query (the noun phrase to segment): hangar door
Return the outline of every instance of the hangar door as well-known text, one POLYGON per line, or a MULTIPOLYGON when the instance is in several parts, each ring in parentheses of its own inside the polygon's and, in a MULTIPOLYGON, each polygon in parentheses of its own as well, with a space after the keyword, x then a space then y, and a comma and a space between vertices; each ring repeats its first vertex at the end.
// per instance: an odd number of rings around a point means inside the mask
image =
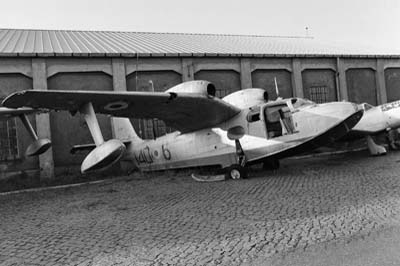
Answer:
POLYGON ((367 68, 363 69, 350 69, 346 71, 346 78, 349 100, 349 101, 357 103, 361 103, 366 102, 373 105, 377 105, 376 90, 375 71, 372 69, 367 68))
MULTIPOLYGON (((134 72, 127 76, 127 87, 128 91, 156 91, 161 92, 166 90, 176 85, 181 83, 182 79, 181 75, 173 71, 140 71, 138 72, 134 72)), ((153 139, 171 132, 175 130, 171 127, 167 127, 165 123, 161 120, 155 119, 132 119, 132 122, 137 133, 141 138, 146 139, 153 139)))
POLYGON ((304 98, 311 100, 317 103, 322 103, 334 101, 337 101, 336 84, 335 71, 328 69, 309 69, 303 71, 302 74, 304 98))
POLYGON ((216 88, 216 95, 221 98, 233 92, 240 90, 241 86, 240 75, 238 72, 231 70, 202 70, 195 73, 193 78, 196 80, 204 80, 212 82, 216 88))
MULTIPOLYGON (((78 112, 74 117, 68 112, 54 112, 50 113, 51 131, 54 154, 54 160, 55 166, 62 166, 77 165, 81 163, 86 154, 81 153, 73 155, 69 153, 72 146, 78 144, 85 144, 94 142, 84 119, 78 112)), ((88 90, 109 91, 113 89, 112 77, 102 72, 87 72, 85 73, 59 73, 53 76, 48 79, 48 89, 57 90, 88 90)), ((104 139, 108 139, 112 138, 112 131, 109 117, 98 113, 97 116, 104 139)))
POLYGON ((254 88, 260 88, 264 89, 268 92, 270 100, 275 100, 277 97, 275 86, 275 82, 274 79, 276 78, 278 88, 280 97, 289 98, 293 96, 292 91, 291 73, 286 70, 269 70, 259 69, 252 72, 252 83, 254 88))
POLYGON ((400 100, 400 68, 389 68, 385 70, 385 81, 387 93, 387 98, 388 102, 399 100, 400 100))
MULTIPOLYGON (((24 152, 31 142, 31 139, 27 131, 20 120, 15 118, 4 120, 0 120, 0 165, 5 166, 7 171, 21 170, 34 169, 38 168, 38 161, 37 157, 31 157, 25 158, 24 152)), ((0 74, 0 102, 8 95, 16 91, 32 89, 32 79, 21 74, 13 73, 7 74, 0 74)), ((35 116, 30 115, 29 120, 36 131, 36 125, 35 116)))

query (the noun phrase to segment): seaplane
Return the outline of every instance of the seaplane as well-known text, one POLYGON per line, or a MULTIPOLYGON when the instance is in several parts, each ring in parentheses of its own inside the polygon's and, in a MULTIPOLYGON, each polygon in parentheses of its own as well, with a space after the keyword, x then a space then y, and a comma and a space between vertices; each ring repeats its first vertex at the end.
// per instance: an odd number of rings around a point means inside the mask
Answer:
POLYGON ((119 160, 129 161, 141 171, 151 171, 208 166, 216 166, 223 171, 224 178, 239 179, 247 177, 247 166, 262 163, 267 167, 279 167, 279 159, 305 152, 337 140, 348 133, 362 118, 364 110, 356 104, 348 102, 334 102, 319 104, 299 98, 278 99, 270 102, 267 92, 263 89, 253 88, 240 90, 221 98, 216 97, 216 87, 208 81, 188 81, 175 86, 163 92, 138 92, 78 91, 44 90, 29 90, 17 92, 10 95, 2 102, 3 106, 16 112, 49 111, 68 111, 73 115, 78 113, 83 115, 95 144, 79 145, 75 149, 92 149, 81 164, 81 173, 103 170, 119 160), (137 135, 129 118, 158 119, 162 120, 176 131, 154 139, 144 140, 137 135), (114 132, 113 139, 104 140, 97 120, 96 113, 111 115, 114 132))

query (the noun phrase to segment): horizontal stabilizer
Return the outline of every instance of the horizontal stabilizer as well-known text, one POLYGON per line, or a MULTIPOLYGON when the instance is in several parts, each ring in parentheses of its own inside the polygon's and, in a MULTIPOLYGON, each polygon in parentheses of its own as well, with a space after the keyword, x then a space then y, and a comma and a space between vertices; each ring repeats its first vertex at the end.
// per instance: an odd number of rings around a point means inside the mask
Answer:
POLYGON ((88 151, 92 150, 97 147, 96 146, 93 142, 92 144, 83 144, 75 145, 70 149, 70 153, 73 154, 74 154, 80 151, 88 151))
MULTIPOLYGON (((70 149, 70 153, 73 154, 74 154, 81 151, 90 151, 96 148, 96 145, 94 143, 91 143, 87 144, 81 144, 75 145, 70 149)), ((127 146, 132 142, 128 140, 126 141, 122 141, 125 146, 127 146)))

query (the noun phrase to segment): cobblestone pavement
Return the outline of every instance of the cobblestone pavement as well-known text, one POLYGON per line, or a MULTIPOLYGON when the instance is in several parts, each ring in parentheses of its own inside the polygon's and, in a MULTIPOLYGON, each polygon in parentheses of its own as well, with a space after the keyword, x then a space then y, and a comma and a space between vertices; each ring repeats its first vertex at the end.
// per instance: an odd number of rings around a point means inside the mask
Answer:
POLYGON ((293 251, 306 250, 329 243, 346 243, 369 236, 375 232, 400 224, 400 152, 381 157, 369 157, 366 152, 341 155, 297 160, 291 159, 282 161, 280 171, 268 172, 254 169, 247 180, 212 183, 196 183, 186 172, 157 174, 144 177, 135 176, 103 183, 65 189, 0 196, 0 265, 205 265, 243 265, 262 264, 263 259, 289 254, 293 251))

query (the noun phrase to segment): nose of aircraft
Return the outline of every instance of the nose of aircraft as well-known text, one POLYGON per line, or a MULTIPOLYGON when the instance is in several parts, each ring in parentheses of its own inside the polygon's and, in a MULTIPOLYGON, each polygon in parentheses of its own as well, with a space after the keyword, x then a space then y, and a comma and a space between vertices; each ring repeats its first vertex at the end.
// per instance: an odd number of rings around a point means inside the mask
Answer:
POLYGON ((345 119, 355 113, 361 111, 361 115, 363 113, 363 109, 361 108, 356 104, 349 102, 329 102, 331 103, 320 104, 317 109, 319 114, 330 118, 335 118, 339 120, 345 119))
POLYGON ((356 104, 348 102, 331 102, 329 103, 319 104, 305 110, 304 111, 308 112, 310 119, 309 118, 310 127, 316 135, 324 133, 324 132, 330 135, 330 138, 335 139, 340 137, 344 135, 352 129, 358 122, 361 118, 363 114, 363 109, 359 108, 356 104))
POLYGON ((334 139, 339 138, 346 134, 359 122, 363 115, 364 110, 357 105, 353 103, 347 102, 333 102, 329 103, 318 105, 316 112, 321 116, 321 118, 327 122, 325 125, 330 124, 334 127, 326 126, 331 129, 327 130, 336 137, 334 139))
MULTIPOLYGON (((308 123, 310 131, 312 134, 311 140, 307 141, 301 145, 297 146, 292 152, 300 152, 326 145, 339 139, 348 133, 358 122, 361 118, 364 111, 354 104, 347 102, 333 102, 330 103, 314 105, 313 107, 304 109, 304 117, 307 117, 308 123)), ((301 133, 303 129, 299 129, 299 133, 301 133)), ((307 132, 307 130, 303 130, 303 132, 307 132)), ((301 123, 297 124, 301 126, 301 123)))

